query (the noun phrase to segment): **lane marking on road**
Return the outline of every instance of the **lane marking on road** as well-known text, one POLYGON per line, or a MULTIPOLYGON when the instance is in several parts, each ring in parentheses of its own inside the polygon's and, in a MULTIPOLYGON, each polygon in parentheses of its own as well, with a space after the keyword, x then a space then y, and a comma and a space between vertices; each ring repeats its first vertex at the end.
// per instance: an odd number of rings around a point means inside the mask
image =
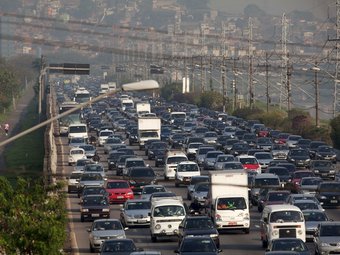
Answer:
MULTIPOLYGON (((74 220, 70 212, 69 214, 68 212, 70 235, 71 246, 72 254, 77 255, 79 255, 79 249, 75 232, 74 231, 74 220)), ((69 196, 67 196, 66 202, 66 206, 69 210, 71 213, 71 202, 69 196)), ((66 157, 63 150, 65 146, 61 146, 62 150, 61 156, 62 158, 61 162, 65 162, 65 157, 66 157)), ((60 136, 58 137, 59 143, 60 144, 62 144, 62 141, 60 136)), ((64 165, 62 168, 62 176, 66 176, 64 174, 64 165)))

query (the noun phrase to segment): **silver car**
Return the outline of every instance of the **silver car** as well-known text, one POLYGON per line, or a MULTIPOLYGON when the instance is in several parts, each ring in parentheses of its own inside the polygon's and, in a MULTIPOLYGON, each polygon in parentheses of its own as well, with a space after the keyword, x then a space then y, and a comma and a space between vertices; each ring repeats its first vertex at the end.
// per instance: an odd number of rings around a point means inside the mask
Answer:
POLYGON ((91 252, 100 251, 102 244, 105 240, 112 239, 124 239, 126 238, 125 231, 127 228, 124 229, 121 223, 118 219, 98 219, 93 222, 91 226, 88 230, 89 234, 89 244, 91 252))
POLYGON ((303 214, 305 219, 306 233, 306 241, 313 241, 319 223, 322 222, 327 221, 329 220, 325 212, 324 211, 316 210, 310 209, 312 210, 306 210, 302 211, 303 214))
POLYGON ((217 156, 216 161, 214 167, 215 170, 219 170, 223 169, 223 166, 225 162, 228 162, 235 161, 235 157, 233 155, 227 154, 222 154, 217 156))
POLYGON ((131 199, 133 200, 128 200, 124 203, 123 208, 121 208, 120 216, 120 220, 124 226, 142 226, 149 225, 150 223, 150 218, 149 214, 151 211, 151 203, 149 200, 139 199, 131 199))
POLYGON ((339 254, 340 252, 340 221, 329 221, 327 222, 320 222, 318 226, 314 240, 315 246, 315 254, 325 255, 334 254, 339 254))
POLYGON ((201 205, 204 205, 206 200, 209 189, 209 183, 207 182, 203 182, 205 183, 198 183, 194 186, 193 191, 191 195, 191 196, 193 200, 197 200, 201 205))

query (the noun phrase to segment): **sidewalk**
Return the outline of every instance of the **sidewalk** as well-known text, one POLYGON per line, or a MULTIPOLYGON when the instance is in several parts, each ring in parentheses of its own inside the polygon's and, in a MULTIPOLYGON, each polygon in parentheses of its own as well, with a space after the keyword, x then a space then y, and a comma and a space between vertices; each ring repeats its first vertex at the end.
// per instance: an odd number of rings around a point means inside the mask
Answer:
MULTIPOLYGON (((10 113, 9 111, 8 118, 4 121, 7 122, 10 126, 9 134, 8 138, 19 133, 20 124, 20 120, 24 118, 25 118, 25 114, 27 110, 27 107, 33 99, 35 95, 34 89, 33 88, 33 84, 28 84, 26 89, 16 103, 15 109, 12 109, 10 113)), ((4 147, 0 147, 0 171, 2 171, 6 170, 6 167, 3 155, 3 151, 10 146, 12 145, 9 144, 4 147)), ((6 137, 4 132, 0 132, 0 142, 6 140, 7 137, 6 137)))

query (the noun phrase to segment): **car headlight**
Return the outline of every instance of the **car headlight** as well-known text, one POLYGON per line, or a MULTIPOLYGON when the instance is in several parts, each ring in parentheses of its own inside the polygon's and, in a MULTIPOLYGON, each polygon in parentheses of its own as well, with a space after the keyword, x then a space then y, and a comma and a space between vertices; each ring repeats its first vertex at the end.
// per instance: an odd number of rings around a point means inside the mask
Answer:
POLYGON ((109 212, 111 210, 109 208, 106 208, 102 209, 102 212, 109 212))
POLYGON ((336 172, 334 170, 330 170, 330 171, 328 172, 332 174, 336 172))
POLYGON ((127 237, 124 235, 120 235, 115 238, 119 239, 125 239, 127 237))
POLYGON ((314 173, 319 173, 319 170, 314 170, 314 173))
POLYGON ((155 227, 156 231, 157 230, 161 229, 161 225, 159 224, 158 223, 155 227))
POLYGON ((128 192, 127 195, 131 196, 132 194, 133 196, 133 192, 128 192))
POLYGON ((89 212, 89 209, 84 208, 80 210, 83 212, 89 212))
POLYGON ((320 199, 324 199, 323 200, 328 198, 325 196, 320 196, 320 199))
POLYGON ((308 162, 312 159, 306 159, 307 163, 308 162))
POLYGON ((321 247, 327 247, 332 246, 328 243, 321 243, 321 247))
POLYGON ((218 234, 210 234, 210 237, 213 238, 217 238, 218 236, 218 234))
POLYGON ((279 233, 279 231, 277 230, 273 230, 272 232, 272 236, 277 236, 279 233))
POLYGON ((93 236, 93 239, 96 240, 100 240, 100 236, 93 236))

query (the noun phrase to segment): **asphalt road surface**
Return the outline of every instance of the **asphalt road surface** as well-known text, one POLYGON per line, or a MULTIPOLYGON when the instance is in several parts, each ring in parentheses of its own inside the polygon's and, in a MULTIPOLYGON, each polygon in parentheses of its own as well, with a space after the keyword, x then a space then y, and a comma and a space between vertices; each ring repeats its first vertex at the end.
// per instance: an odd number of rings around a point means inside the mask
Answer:
MULTIPOLYGON (((261 246, 262 244, 260 239, 259 224, 260 214, 257 210, 257 206, 251 209, 251 227, 250 234, 245 234, 240 231, 231 231, 220 233, 220 240, 222 252, 220 254, 236 255, 251 254, 253 255, 264 254, 265 250, 261 246)), ((79 199, 76 194, 68 194, 67 204, 70 226, 70 236, 73 237, 72 248, 73 254, 90 254, 88 235, 87 229, 91 226, 91 222, 80 222, 80 212, 79 199)), ((155 243, 151 242, 149 227, 139 228, 129 228, 126 232, 127 237, 133 239, 138 247, 147 250, 154 250, 161 251, 163 255, 173 254, 178 245, 178 238, 164 239, 160 239, 155 243)), ((159 174, 159 184, 163 185, 168 189, 183 197, 184 201, 189 204, 190 203, 186 198, 186 187, 183 186, 176 188, 173 181, 164 182, 162 179, 163 168, 154 168, 154 161, 149 161, 142 150, 141 152, 137 146, 128 146, 135 150, 135 154, 141 156, 145 159, 146 163, 153 167, 155 171, 159 174)), ((56 137, 58 143, 62 145, 62 165, 59 161, 59 171, 62 176, 67 176, 73 171, 73 167, 68 166, 67 157, 69 150, 66 137, 56 137)), ((111 206, 111 218, 119 218, 121 205, 115 204, 111 206)), ((340 220, 340 215, 336 209, 326 210, 327 215, 334 220, 340 220)), ((97 147, 101 160, 105 168, 107 168, 107 162, 102 147, 97 147)), ((313 243, 306 243, 310 249, 312 254, 314 254, 314 247, 313 243)), ((115 171, 108 171, 106 174, 114 176, 115 171)))

